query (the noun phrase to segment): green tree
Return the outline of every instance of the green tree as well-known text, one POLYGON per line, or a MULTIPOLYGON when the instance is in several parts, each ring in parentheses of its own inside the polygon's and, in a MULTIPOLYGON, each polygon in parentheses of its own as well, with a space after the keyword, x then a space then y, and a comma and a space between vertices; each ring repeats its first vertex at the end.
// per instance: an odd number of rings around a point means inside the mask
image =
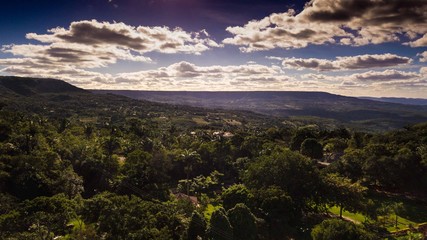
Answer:
POLYGON ((340 138, 331 138, 326 141, 326 144, 324 148, 328 153, 343 153, 344 151, 348 146, 346 139, 340 138))
POLYGON ((228 240, 233 239, 233 229, 226 214, 224 209, 220 207, 220 209, 215 210, 212 214, 210 221, 209 227, 207 231, 208 238, 211 240, 228 240))
POLYGON ((316 138, 317 133, 314 127, 312 126, 306 126, 298 129, 292 137, 291 140, 291 144, 290 142, 291 149, 295 151, 300 150, 301 146, 301 145, 305 139, 312 138, 316 138))
POLYGON ((189 179, 195 165, 201 161, 200 155, 195 151, 191 151, 187 149, 181 154, 182 160, 183 160, 185 164, 184 171, 186 173, 187 187, 187 192, 186 190, 187 195, 189 195, 190 189, 189 179))
POLYGON ((290 149, 278 149, 266 156, 261 156, 258 160, 250 164, 247 171, 244 173, 243 180, 246 186, 247 186, 251 189, 260 189, 267 188, 271 186, 277 186, 293 199, 294 203, 298 205, 301 208, 306 207, 310 207, 309 201, 318 201, 321 181, 318 169, 315 167, 314 163, 300 154, 289 150, 290 149))
POLYGON ((236 204, 241 203, 248 205, 252 202, 253 198, 253 194, 242 184, 235 184, 222 191, 222 193, 221 198, 223 202, 223 207, 227 210, 233 208, 236 204))
POLYGON ((81 194, 84 190, 83 183, 83 179, 75 173, 71 167, 69 167, 62 172, 58 180, 57 181, 57 189, 58 193, 64 193, 71 199, 81 194))
POLYGON ((324 180, 326 184, 326 188, 328 192, 327 198, 333 203, 339 206, 340 210, 340 218, 342 218, 342 213, 343 209, 347 209, 353 211, 362 211, 363 207, 364 194, 366 193, 367 188, 362 186, 359 182, 352 183, 350 179, 334 174, 328 174, 324 180))
POLYGON ((240 146, 240 156, 252 158, 254 157, 258 157, 259 156, 262 149, 262 146, 265 142, 266 141, 262 138, 255 136, 248 136, 244 138, 244 140, 240 146))
POLYGON ((149 201, 144 201, 138 197, 134 196, 120 196, 112 193, 104 192, 84 201, 84 206, 82 212, 85 222, 96 225, 98 234, 106 237, 104 238, 110 240, 117 239, 171 239, 177 239, 184 234, 185 229, 179 216, 176 210, 172 204, 149 201))
POLYGON ((116 150, 120 148, 120 142, 119 138, 118 138, 114 136, 108 136, 110 137, 105 137, 102 142, 102 146, 105 150, 108 156, 111 158, 111 157, 116 150))
POLYGON ((163 161, 163 157, 159 157, 157 153, 153 155, 141 150, 136 150, 128 154, 121 172, 122 174, 118 188, 119 192, 128 195, 134 194, 142 197, 156 198, 165 199, 165 184, 167 180, 166 172, 165 168, 167 164, 163 161))
POLYGON ((257 234, 257 230, 256 219, 250 210, 246 205, 242 203, 237 203, 234 208, 230 209, 227 213, 230 222, 233 229, 233 235, 235 240, 255 240, 258 238, 257 234))
MULTIPOLYGON (((9 167, 6 188, 8 192, 17 197, 23 199, 29 199, 41 196, 49 196, 63 192, 64 188, 64 183, 71 183, 72 181, 81 179, 71 170, 67 168, 67 163, 61 159, 57 153, 50 151, 44 151, 36 150, 30 155, 4 156, 0 156, 0 162, 6 163, 8 169, 9 167), (72 174, 77 179, 65 179, 68 173, 72 174)), ((76 184, 81 187, 81 182, 77 181, 76 184)), ((76 194, 81 192, 80 190, 76 192, 76 194)))
POLYGON ((0 120, 0 141, 4 141, 7 140, 12 132, 12 128, 10 124, 9 123, 2 120, 0 120))
POLYGON ((377 239, 373 234, 369 233, 361 227, 353 223, 337 219, 328 219, 317 225, 313 229, 311 233, 313 240, 364 240, 377 239))
POLYGON ((362 178, 363 177, 363 173, 362 166, 365 158, 364 153, 362 150, 357 149, 353 149, 348 151, 338 160, 330 165, 330 169, 332 172, 336 172, 343 176, 351 179, 355 181, 362 178))
POLYGON ((323 157, 323 148, 322 146, 316 139, 312 138, 307 138, 309 139, 305 139, 302 143, 300 149, 301 154, 302 154, 312 159, 322 159, 323 157))
POLYGON ((282 239, 288 234, 291 227, 296 225, 300 222, 301 214, 300 204, 297 204, 293 202, 291 197, 283 190, 276 186, 269 186, 269 187, 257 190, 254 192, 256 207, 261 211, 260 214, 265 220, 267 224, 267 235, 269 239, 282 239))
POLYGON ((193 211, 187 232, 188 240, 197 240, 198 238, 199 237, 203 239, 205 235, 207 227, 207 224, 205 219, 203 216, 203 215, 196 211, 193 211))
POLYGON ((80 206, 74 201, 68 199, 64 194, 60 194, 50 197, 38 197, 31 200, 26 200, 20 203, 16 209, 4 215, 0 215, 0 237, 4 237, 3 233, 9 234, 9 236, 19 233, 26 233, 23 235, 31 236, 30 239, 53 239, 53 236, 64 235, 67 231, 67 224, 77 216, 76 212, 80 206))

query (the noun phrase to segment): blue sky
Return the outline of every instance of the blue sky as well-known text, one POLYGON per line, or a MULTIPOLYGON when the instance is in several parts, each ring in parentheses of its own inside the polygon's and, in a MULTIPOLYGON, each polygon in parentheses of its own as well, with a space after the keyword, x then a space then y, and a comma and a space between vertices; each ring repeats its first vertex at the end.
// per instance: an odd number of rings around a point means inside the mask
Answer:
POLYGON ((240 91, 252 90, 323 91, 352 96, 386 96, 427 98, 427 0, 314 0, 305 2, 298 0, 239 0, 235 1, 209 0, 85 0, 32 1, 16 0, 2 3, 0 18, 0 75, 8 75, 58 78, 84 88, 107 89, 240 91))

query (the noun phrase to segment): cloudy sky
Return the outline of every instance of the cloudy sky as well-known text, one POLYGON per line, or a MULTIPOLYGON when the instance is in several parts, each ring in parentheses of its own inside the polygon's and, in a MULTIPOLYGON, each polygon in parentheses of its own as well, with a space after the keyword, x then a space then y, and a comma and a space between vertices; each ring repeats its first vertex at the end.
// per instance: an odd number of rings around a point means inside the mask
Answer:
POLYGON ((299 91, 323 91, 352 96, 386 96, 427 98, 427 0, 248 0, 55 0, 15 0, 2 2, 0 18, 0 75, 9 75, 58 78, 83 88, 107 89, 238 91, 256 90, 299 91))

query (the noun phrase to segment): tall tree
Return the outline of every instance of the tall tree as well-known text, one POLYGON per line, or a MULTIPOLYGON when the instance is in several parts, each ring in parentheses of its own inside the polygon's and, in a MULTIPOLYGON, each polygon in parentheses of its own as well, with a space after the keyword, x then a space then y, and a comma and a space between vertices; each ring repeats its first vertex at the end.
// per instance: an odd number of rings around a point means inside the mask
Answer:
POLYGON ((327 197, 332 203, 338 205, 340 209, 340 218, 342 218, 343 209, 347 209, 353 211, 362 210, 363 206, 362 202, 367 189, 367 188, 362 186, 359 182, 353 182, 349 179, 335 174, 328 174, 325 178, 326 188, 328 192, 327 197))
POLYGON ((233 228, 233 235, 235 240, 255 240, 258 238, 257 234, 257 230, 256 219, 250 210, 246 205, 242 203, 237 203, 234 208, 230 209, 227 213, 228 217, 233 228))
POLYGON ((392 206, 395 217, 395 228, 399 227, 398 226, 398 218, 399 214, 402 214, 405 209, 403 203, 401 202, 397 203, 394 203, 393 206, 392 206))
POLYGON ((322 159, 323 157, 323 147, 316 139, 312 138, 307 138, 309 139, 305 139, 302 143, 300 149, 301 154, 302 154, 312 159, 322 159))
POLYGON ((223 201, 223 205, 226 210, 233 208, 236 204, 241 203, 250 204, 250 202, 252 202, 254 196, 253 195, 243 184, 235 184, 226 189, 222 192, 221 198, 223 201))
POLYGON ((246 186, 253 189, 261 189, 273 186, 279 187, 282 190, 293 199, 293 201, 301 207, 309 207, 309 200, 316 200, 318 196, 320 184, 321 183, 318 169, 315 166, 313 162, 296 152, 291 151, 288 149, 277 149, 269 155, 262 156, 256 161, 249 165, 248 170, 244 173, 243 180, 246 186))
POLYGON ((201 161, 200 155, 195 151, 192 151, 187 149, 183 151, 182 155, 181 153, 182 160, 183 160, 185 164, 184 171, 186 173, 187 191, 187 195, 189 195, 190 186, 189 181, 190 175, 192 172, 195 165, 201 161))
POLYGON ((227 216, 224 209, 220 207, 220 209, 215 210, 212 214, 210 221, 210 224, 207 232, 209 240, 232 240, 233 238, 233 229, 227 216))
POLYGON ((378 236, 375 236, 356 224, 337 219, 328 219, 317 225, 313 229, 311 233, 313 240, 369 240, 378 239, 378 236))
POLYGON ((207 225, 205 218, 204 219, 203 215, 196 211, 193 211, 187 232, 188 240, 197 240, 199 237, 203 239, 205 235, 206 231, 207 225))
POLYGON ((306 126, 298 129, 293 136, 290 143, 291 147, 291 149, 295 151, 300 150, 301 146, 301 145, 305 139, 312 138, 316 138, 317 133, 315 129, 311 126, 306 126))

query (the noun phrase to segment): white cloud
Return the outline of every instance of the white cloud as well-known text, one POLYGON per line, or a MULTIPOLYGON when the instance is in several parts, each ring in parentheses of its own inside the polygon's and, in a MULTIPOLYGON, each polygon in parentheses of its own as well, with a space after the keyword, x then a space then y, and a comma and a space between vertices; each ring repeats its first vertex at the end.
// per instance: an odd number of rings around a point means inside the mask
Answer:
MULTIPOLYGON (((180 62, 172 64, 167 67, 161 67, 157 69, 126 73, 121 73, 113 75, 83 70, 72 67, 59 70, 46 68, 41 69, 35 68, 31 60, 11 59, 7 63, 9 66, 1 70, 0 72, 21 76, 57 78, 62 79, 85 88, 131 89, 164 90, 215 90, 219 91, 230 90, 274 90, 286 88, 294 79, 283 74, 282 70, 276 66, 271 67, 257 64, 234 65, 228 66, 200 66, 187 62, 180 62)), ((0 66, 6 63, 0 59, 0 66)))
POLYGON ((409 45, 412 47, 423 47, 427 46, 427 33, 423 35, 424 36, 420 38, 415 41, 409 42, 409 45))
POLYGON ((25 59, 29 58, 41 65, 48 67, 57 66, 55 67, 71 66, 82 68, 90 68, 105 67, 118 61, 116 60, 124 60, 142 62, 150 62, 153 60, 143 55, 149 52, 157 52, 171 54, 178 53, 193 54, 198 55, 214 47, 222 47, 210 38, 209 35, 205 30, 198 32, 187 32, 180 28, 171 29, 167 27, 152 27, 140 26, 136 27, 120 23, 99 22, 95 20, 90 21, 82 21, 72 22, 69 28, 56 28, 48 30, 48 34, 29 33, 25 36, 29 39, 38 41, 44 44, 28 44, 6 45, 2 47, 2 51, 25 59))
POLYGON ((418 80, 422 78, 422 68, 419 73, 417 72, 412 72, 393 70, 388 69, 383 71, 369 71, 360 73, 337 75, 330 75, 310 73, 311 74, 305 74, 301 76, 302 79, 311 80, 317 80, 325 82, 329 81, 330 82, 357 82, 366 84, 370 84, 376 82, 386 82, 403 81, 418 80))
POLYGON ((267 56, 264 58, 271 60, 281 61, 285 59, 283 57, 271 56, 267 56))
POLYGON ((427 51, 425 51, 416 55, 420 57, 419 61, 422 62, 427 62, 427 51))
POLYGON ((241 90, 245 89, 249 90, 253 88, 260 89, 274 89, 286 87, 287 82, 293 80, 290 77, 283 75, 281 69, 255 64, 224 66, 210 66, 204 67, 186 62, 179 62, 172 65, 154 70, 150 70, 131 73, 123 73, 116 76, 120 81, 135 84, 142 83, 146 81, 153 82, 163 82, 172 83, 172 86, 165 85, 163 89, 175 90, 180 89, 207 90, 236 90, 236 88, 241 90))
POLYGON ((375 71, 371 71, 353 74, 332 75, 328 75, 316 73, 305 74, 300 77, 309 82, 317 82, 321 87, 321 89, 326 89, 330 92, 335 92, 352 96, 366 96, 370 95, 375 96, 401 96, 405 95, 408 97, 425 97, 425 93, 427 90, 427 69, 420 68, 420 72, 409 72, 393 70, 375 71))
MULTIPOLYGON (((224 66, 217 65, 211 66, 201 66, 187 62, 178 62, 165 67, 135 72, 112 74, 101 73, 70 67, 59 69, 34 67, 34 62, 30 59, 7 59, 8 66, 0 70, 0 73, 10 74, 20 76, 41 77, 61 79, 83 88, 92 89, 123 89, 146 90, 168 90, 175 91, 179 90, 240 91, 268 90, 325 91, 348 95, 372 95, 398 92, 400 88, 411 93, 417 93, 421 98, 427 89, 427 68, 421 68, 419 72, 409 72, 393 70, 373 71, 351 74, 344 73, 330 75, 315 73, 306 74, 293 77, 285 74, 280 67, 255 64, 234 65, 224 66)), ((4 60, 0 60, 0 65, 5 64, 4 60)))

